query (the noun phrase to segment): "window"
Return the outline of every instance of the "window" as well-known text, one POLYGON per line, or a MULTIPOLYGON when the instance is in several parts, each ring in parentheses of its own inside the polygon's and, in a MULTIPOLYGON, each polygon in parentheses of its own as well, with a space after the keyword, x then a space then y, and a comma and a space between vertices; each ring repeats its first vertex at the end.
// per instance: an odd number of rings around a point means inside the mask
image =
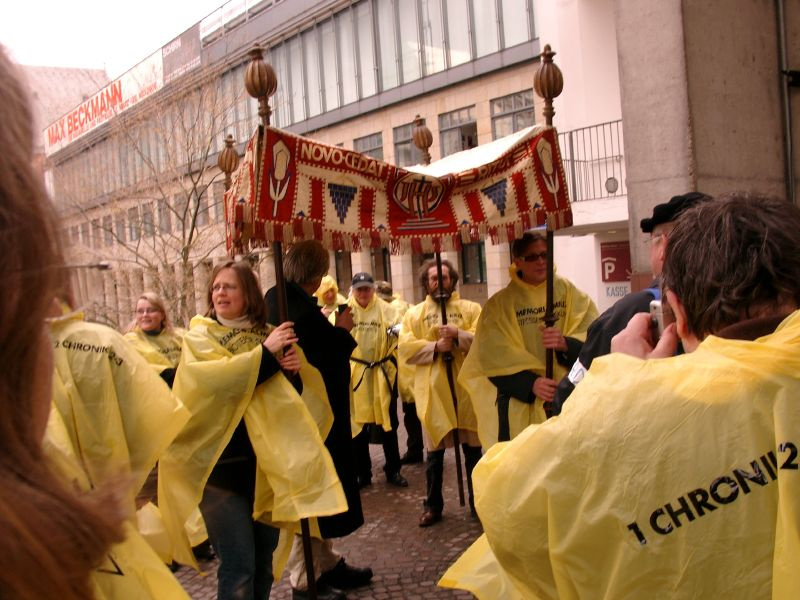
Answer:
POLYGON ((90 226, 89 222, 82 222, 80 228, 80 232, 81 242, 84 246, 89 247, 90 245, 90 231, 89 226, 90 226))
POLYGON ((126 241, 126 227, 125 216, 124 212, 118 212, 115 216, 115 228, 117 240, 119 244, 124 244, 126 241))
POLYGON ((419 32, 417 18, 417 2, 405 2, 399 10, 399 20, 400 46, 402 70, 402 83, 407 83, 421 78, 420 59, 420 53, 421 49, 419 39, 419 32))
POLYGON ((413 144, 413 123, 412 123, 393 128, 394 143, 395 165, 400 166, 408 166, 422 163, 422 152, 413 144))
POLYGON ((104 216, 102 221, 103 235, 104 245, 108 247, 113 245, 113 230, 112 219, 111 215, 104 216))
POLYGON ((92 247, 96 249, 100 248, 102 239, 101 230, 100 219, 92 219, 91 223, 92 243, 92 247))
POLYGON ((306 119, 305 104, 305 94, 303 74, 302 51, 302 44, 299 36, 296 36, 287 43, 287 58, 289 65, 288 71, 290 80, 290 99, 292 110, 292 122, 298 122, 306 119))
POLYGON ((388 248, 370 248, 370 256, 371 270, 373 277, 376 281, 380 280, 391 281, 391 267, 390 254, 388 248))
POLYGON ((140 227, 138 207, 132 207, 128 209, 128 239, 132 242, 136 241, 140 239, 140 227))
POLYGON ((426 75, 445 70, 444 35, 440 0, 421 0, 421 12, 420 16, 422 32, 422 42, 425 73, 426 75))
POLYGON ((166 234, 170 233, 172 230, 172 222, 170 209, 166 200, 161 198, 158 202, 158 223, 160 232, 166 234))
POLYGON ((306 71, 308 114, 309 117, 316 116, 322 112, 320 70, 318 34, 318 28, 313 28, 302 34, 302 38, 306 71))
POLYGON ((485 249, 484 242, 476 242, 463 245, 460 255, 462 280, 464 284, 471 284, 486 283, 486 268, 485 249))
MULTIPOLYGON (((356 38, 358 49, 359 64, 360 94, 362 98, 374 95, 377 91, 373 26, 371 10, 371 4, 365 2, 355 6, 355 15, 358 34, 356 38)), ((345 59, 341 57, 340 61, 344 72, 345 59)))
POLYGON ((528 24, 530 20, 529 13, 528 0, 502 0, 502 11, 504 46, 506 48, 525 42, 531 38, 528 28, 528 24), (527 18, 521 18, 524 14, 527 18))
POLYGON ((214 217, 215 222, 223 222, 225 217, 224 212, 225 211, 224 204, 224 197, 225 187, 223 182, 217 181, 212 184, 213 203, 215 208, 214 217))
POLYGON ((198 189, 195 190, 195 195, 199 194, 197 201, 197 211, 196 226, 199 228, 208 225, 209 221, 209 215, 208 196, 206 192, 207 188, 203 188, 202 190, 198 189))
POLYGON ((141 205, 142 234, 147 237, 151 237, 155 234, 154 221, 153 208, 150 204, 141 205))
POLYGON ((492 122, 492 129, 493 139, 497 139, 514 133, 534 124, 534 101, 533 90, 529 89, 496 99, 490 100, 490 110, 492 122))
POLYGON ((399 85, 397 46, 395 34, 395 5, 394 0, 376 0, 377 10, 378 32, 380 59, 381 90, 390 89, 399 85))
POLYGON ((182 194, 179 194, 173 197, 173 209, 175 216, 175 225, 176 229, 184 230, 190 217, 188 209, 188 199, 186 195, 182 194))
POLYGON ((477 125, 475 117, 475 105, 439 115, 439 121, 441 156, 443 157, 465 149, 477 147, 477 125))
POLYGON ((476 24, 475 30, 476 58, 481 57, 499 51, 498 28, 498 21, 495 1, 480 0, 473 2, 474 23, 476 24))
MULTIPOLYGON (((322 55, 322 73, 324 81, 324 91, 325 105, 324 110, 329 111, 335 109, 340 105, 339 98, 338 72, 337 65, 336 38, 333 19, 329 19, 320 26, 322 55)), ((352 21, 348 19, 349 32, 348 30, 346 44, 351 48, 351 55, 350 60, 352 61, 353 34, 352 29, 352 21)), ((355 90, 355 73, 352 77, 351 88, 355 90)), ((349 16, 349 10, 342 13, 349 16)), ((349 67, 354 70, 353 66, 349 67)))
POLYGON ((349 290, 352 280, 353 275, 352 270, 351 256, 350 252, 342 251, 335 251, 334 258, 336 277, 339 288, 342 295, 347 295, 347 290, 349 290))
POLYGON ((359 138, 353 140, 353 144, 354 150, 361 153, 383 161, 383 148, 382 135, 381 131, 376 133, 359 138))

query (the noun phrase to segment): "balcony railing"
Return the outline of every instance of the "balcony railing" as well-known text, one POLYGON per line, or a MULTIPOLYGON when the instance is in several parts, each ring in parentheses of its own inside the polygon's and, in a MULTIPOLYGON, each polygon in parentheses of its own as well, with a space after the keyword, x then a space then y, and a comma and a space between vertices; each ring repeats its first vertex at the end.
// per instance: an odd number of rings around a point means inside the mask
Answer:
POLYGON ((571 202, 626 196, 627 192, 625 167, 623 151, 623 129, 621 120, 610 122, 559 133, 559 144, 566 173, 571 202))

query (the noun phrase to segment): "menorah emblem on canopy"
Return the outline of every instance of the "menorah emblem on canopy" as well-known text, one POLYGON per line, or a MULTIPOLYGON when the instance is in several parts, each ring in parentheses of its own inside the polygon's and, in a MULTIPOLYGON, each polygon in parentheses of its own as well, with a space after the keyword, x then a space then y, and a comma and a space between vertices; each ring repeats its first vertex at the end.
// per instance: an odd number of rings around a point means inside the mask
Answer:
POLYGON ((444 198, 445 186, 440 179, 419 173, 408 172, 401 176, 395 183, 392 195, 392 199, 403 211, 411 217, 399 225, 397 229, 402 231, 440 228, 448 224, 432 216, 444 198))

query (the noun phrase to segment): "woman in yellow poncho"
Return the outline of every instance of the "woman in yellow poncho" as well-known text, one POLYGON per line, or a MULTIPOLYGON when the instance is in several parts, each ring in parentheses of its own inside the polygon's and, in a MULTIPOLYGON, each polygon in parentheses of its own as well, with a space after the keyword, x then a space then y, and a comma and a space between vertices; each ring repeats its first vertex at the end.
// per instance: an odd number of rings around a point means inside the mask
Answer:
MULTIPOLYGON (((344 494, 319 432, 330 426, 330 412, 318 372, 307 365, 293 344, 297 340, 290 321, 274 329, 266 324, 266 307, 254 274, 247 263, 227 262, 214 268, 208 290, 208 317, 195 316, 184 339, 183 349, 173 388, 192 413, 192 418, 159 463, 159 503, 170 536, 185 539, 184 525, 198 503, 211 541, 221 560, 218 572, 218 598, 267 598, 274 576, 271 568, 272 556, 278 542, 279 525, 312 516, 335 514, 346 509, 344 494), (316 393, 317 405, 328 409, 311 412, 305 397, 316 393), (303 385, 303 399, 293 387, 303 385)), ((194 564, 184 542, 176 551, 176 560, 194 564)))
POLYGON ((185 330, 173 327, 168 315, 165 304, 159 296, 152 292, 144 292, 137 300, 134 320, 126 330, 125 337, 171 387, 181 352, 181 342, 185 330))
POLYGON ((343 305, 347 303, 347 299, 339 293, 339 289, 335 279, 329 275, 324 275, 319 287, 313 294, 317 299, 317 302, 325 316, 329 317, 331 313, 335 312, 339 305, 343 305))

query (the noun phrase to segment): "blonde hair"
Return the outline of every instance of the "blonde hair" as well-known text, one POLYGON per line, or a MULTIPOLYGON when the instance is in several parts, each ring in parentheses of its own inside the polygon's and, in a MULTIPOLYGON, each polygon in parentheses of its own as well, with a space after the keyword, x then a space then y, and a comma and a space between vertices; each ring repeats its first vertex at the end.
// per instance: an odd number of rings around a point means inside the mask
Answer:
MULTIPOLYGON (((137 305, 139 300, 145 300, 162 313, 163 317, 161 326, 163 331, 172 332, 173 330, 173 325, 170 318, 164 301, 157 293, 147 291, 149 292, 144 292, 137 298, 136 303, 137 305)), ((125 329, 125 333, 136 330, 137 324, 137 320, 135 315, 133 319, 125 329)))
POLYGON ((118 501, 104 491, 81 494, 68 486, 49 468, 42 451, 42 421, 35 416, 45 416, 51 400, 49 385, 44 384, 53 373, 48 338, 45 334, 45 318, 51 310, 56 296, 66 291, 66 275, 53 217, 54 211, 47 198, 40 175, 33 170, 33 136, 30 104, 15 68, 0 45, 0 148, 0 256, 0 277, 7 287, 0 297, 0 425, 0 545, 0 597, 19 599, 57 598, 64 600, 92 598, 90 574, 101 562, 112 542, 122 539, 122 524, 118 501))

